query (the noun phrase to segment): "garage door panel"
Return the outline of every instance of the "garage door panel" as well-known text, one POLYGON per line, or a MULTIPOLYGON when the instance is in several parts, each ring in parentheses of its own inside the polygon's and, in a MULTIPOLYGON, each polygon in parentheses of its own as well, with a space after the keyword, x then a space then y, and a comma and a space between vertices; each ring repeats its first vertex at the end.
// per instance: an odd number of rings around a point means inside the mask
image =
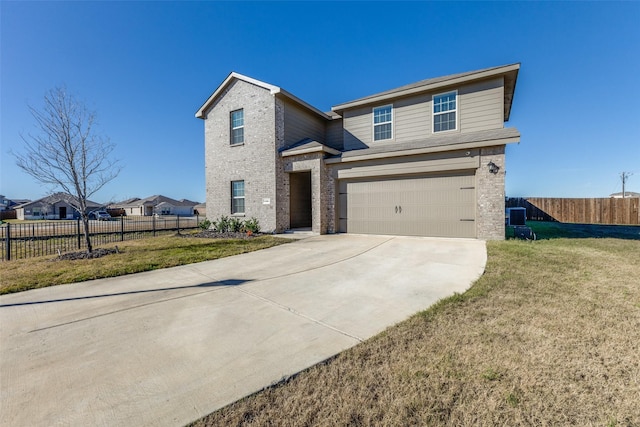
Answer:
MULTIPOLYGON (((346 224, 346 231, 353 233, 410 235, 444 237, 475 237, 475 178, 472 171, 462 174, 434 175, 418 177, 352 181, 343 181, 340 188, 346 193, 346 219, 344 206, 339 207, 341 224, 346 224)), ((341 201, 345 198, 342 194, 341 201)))

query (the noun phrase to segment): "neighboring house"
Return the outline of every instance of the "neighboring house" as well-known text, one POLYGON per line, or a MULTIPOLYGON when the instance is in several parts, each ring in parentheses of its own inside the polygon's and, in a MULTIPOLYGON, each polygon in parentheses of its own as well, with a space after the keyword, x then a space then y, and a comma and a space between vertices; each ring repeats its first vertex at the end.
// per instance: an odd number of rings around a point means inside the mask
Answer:
POLYGON ((207 217, 211 219, 226 215, 258 219, 264 231, 279 232, 299 228, 309 228, 318 233, 348 232, 352 233, 504 239, 504 196, 505 145, 521 140, 517 129, 503 127, 509 119, 520 64, 513 64, 429 79, 334 106, 331 112, 324 113, 279 87, 235 73, 229 75, 195 114, 204 121, 207 207, 207 217))
MULTIPOLYGON (((635 192, 625 191, 624 194, 624 198, 636 198, 640 197, 640 193, 635 192)), ((610 194, 610 198, 623 198, 623 193, 621 192, 616 193, 610 194)))
POLYGON ((12 210, 18 205, 30 202, 30 200, 26 199, 9 199, 4 196, 5 195, 0 195, 0 211, 12 210))
MULTIPOLYGON (((40 199, 15 206, 16 213, 19 220, 48 219, 76 219, 80 217, 78 210, 73 206, 78 206, 77 198, 65 193, 56 193, 40 199)), ((98 210, 103 209, 104 205, 87 200, 87 213, 98 210)))
POLYGON ((110 206, 110 209, 122 209, 127 216, 151 216, 155 214, 160 215, 168 215, 193 216, 194 206, 198 203, 185 200, 180 201, 161 195, 155 195, 143 199, 133 198, 110 206))
POLYGON ((11 202, 11 200, 6 198, 4 195, 0 195, 0 211, 4 211, 10 208, 11 202))

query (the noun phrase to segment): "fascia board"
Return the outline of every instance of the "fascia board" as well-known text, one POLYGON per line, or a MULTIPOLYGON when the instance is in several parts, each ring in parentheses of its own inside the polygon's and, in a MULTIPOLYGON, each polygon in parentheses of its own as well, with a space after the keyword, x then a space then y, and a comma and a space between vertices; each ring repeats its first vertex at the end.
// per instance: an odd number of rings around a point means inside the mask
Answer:
POLYGON ((226 88, 234 79, 245 81, 263 88, 269 90, 271 94, 275 94, 279 92, 281 88, 244 75, 232 71, 213 93, 198 110, 194 117, 203 119, 205 115, 205 111, 226 88))
POLYGON ((343 157, 325 159, 325 164, 330 164, 352 162, 367 160, 380 159, 394 157, 407 156, 421 154, 460 150, 497 146, 520 142, 520 137, 513 137, 511 138, 505 138, 486 141, 480 141, 467 143, 446 145, 433 147, 429 147, 380 153, 365 154, 361 156, 357 156, 342 158, 343 157))
POLYGON ((263 88, 269 91, 273 96, 281 95, 287 98, 327 120, 332 120, 331 116, 330 116, 285 90, 277 86, 234 72, 232 72, 197 111, 194 117, 203 119, 205 116, 205 112, 209 107, 226 88, 234 79, 241 80, 263 88))
POLYGON ((340 151, 334 149, 329 147, 324 146, 322 147, 315 147, 304 149, 299 150, 285 151, 281 153, 281 157, 287 157, 305 154, 320 152, 325 152, 332 155, 336 155, 340 154, 340 151))
POLYGON ((316 108, 299 98, 285 90, 281 88, 277 88, 277 91, 270 92, 275 95, 280 94, 287 98, 291 99, 294 102, 315 113, 320 116, 324 119, 328 120, 332 120, 332 117, 316 108))

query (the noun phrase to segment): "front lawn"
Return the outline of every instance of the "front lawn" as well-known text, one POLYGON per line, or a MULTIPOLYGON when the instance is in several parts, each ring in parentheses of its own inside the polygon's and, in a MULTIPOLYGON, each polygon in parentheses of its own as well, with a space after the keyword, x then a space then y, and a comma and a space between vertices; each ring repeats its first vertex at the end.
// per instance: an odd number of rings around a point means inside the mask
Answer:
POLYGON ((531 228, 536 234, 537 239, 570 238, 610 238, 640 240, 640 225, 615 225, 593 224, 578 224, 554 222, 534 221, 527 221, 527 226, 531 228))
POLYGON ((169 236, 128 241, 105 245, 106 248, 114 248, 117 244, 120 253, 109 255, 101 258, 84 260, 55 260, 55 256, 41 257, 0 262, 0 294, 12 293, 36 288, 128 274, 216 259, 267 248, 289 242, 289 240, 270 236, 261 236, 249 239, 217 239, 169 236))

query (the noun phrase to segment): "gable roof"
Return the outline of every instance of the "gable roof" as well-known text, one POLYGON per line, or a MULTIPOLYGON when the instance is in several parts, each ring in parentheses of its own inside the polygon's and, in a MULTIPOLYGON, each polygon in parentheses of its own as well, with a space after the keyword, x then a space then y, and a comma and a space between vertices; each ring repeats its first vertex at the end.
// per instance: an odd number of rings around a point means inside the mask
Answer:
MULTIPOLYGON (((64 202, 70 205, 77 206, 78 204, 78 199, 74 196, 63 192, 59 192, 48 196, 43 197, 43 198, 28 202, 15 206, 15 209, 18 209, 33 205, 44 204, 53 204, 61 202, 64 202)), ((87 199, 87 208, 99 208, 105 206, 87 199)))
POLYGON ((282 157, 318 152, 322 152, 327 153, 333 155, 337 155, 341 152, 337 150, 310 138, 306 138, 288 147, 279 150, 282 157))
POLYGON ((332 107, 332 111, 341 115, 344 110, 348 109, 386 101, 400 97, 431 91, 454 85, 458 85, 479 80, 503 75, 505 79, 504 90, 504 119, 508 122, 520 63, 512 64, 482 69, 423 80, 410 84, 368 96, 344 103, 332 107))
POLYGON ((184 206, 191 207, 194 205, 193 202, 186 200, 180 201, 161 195, 154 195, 143 199, 136 198, 130 199, 126 201, 121 203, 115 204, 112 206, 119 207, 138 207, 144 205, 158 205, 163 203, 168 204, 174 206, 184 206))
POLYGON ((240 80, 257 86, 267 90, 274 96, 281 96, 290 100, 308 110, 318 115, 324 119, 330 120, 332 117, 293 95, 282 88, 235 72, 231 72, 227 77, 218 87, 213 93, 198 110, 195 115, 196 118, 204 119, 207 111, 212 104, 221 96, 229 85, 238 80, 240 80))

